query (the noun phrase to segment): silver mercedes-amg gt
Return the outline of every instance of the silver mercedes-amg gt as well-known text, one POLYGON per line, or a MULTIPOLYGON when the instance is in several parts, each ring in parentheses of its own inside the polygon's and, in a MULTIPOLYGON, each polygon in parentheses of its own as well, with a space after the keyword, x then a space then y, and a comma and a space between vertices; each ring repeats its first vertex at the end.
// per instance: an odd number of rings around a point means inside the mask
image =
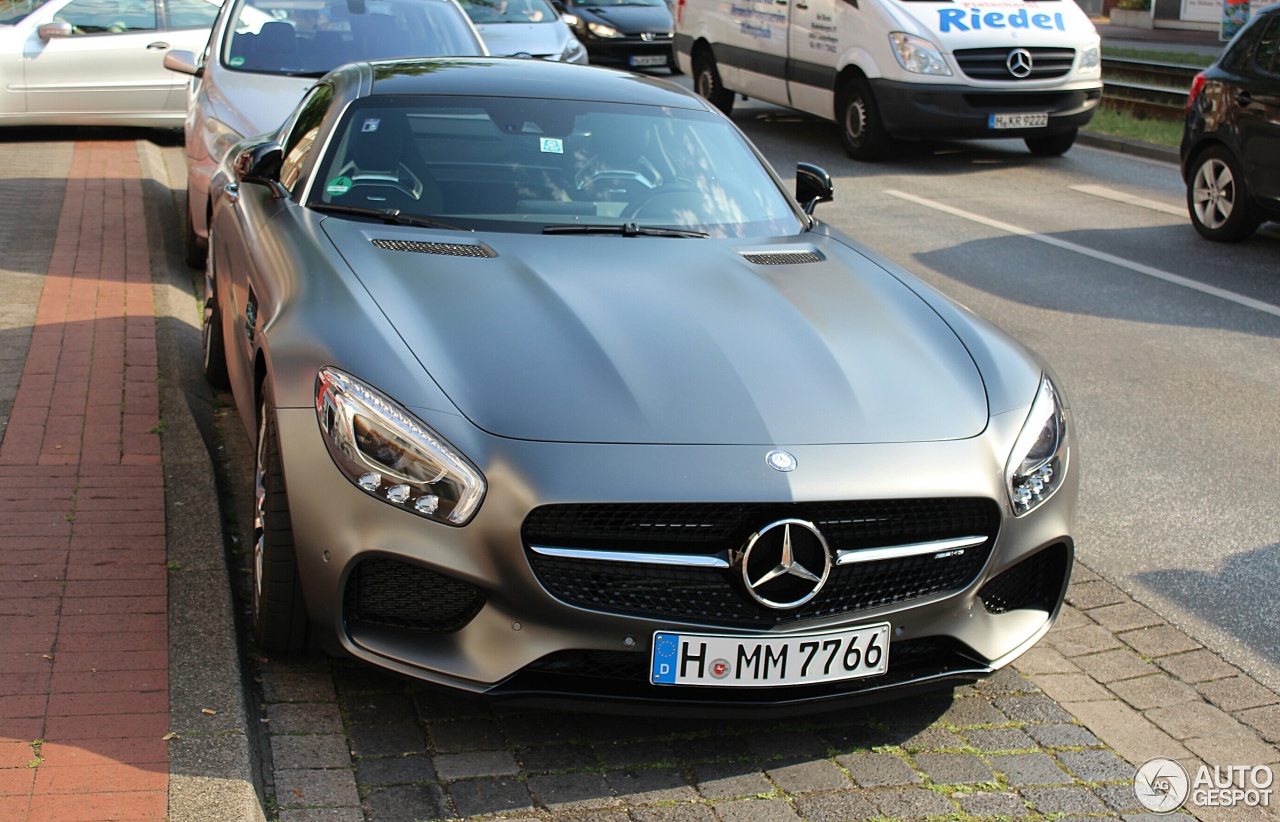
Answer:
POLYGON ((268 652, 300 651, 312 632, 326 647, 411 676, 471 692, 680 711, 802 711, 974 680, 1006 664, 1037 642, 1057 615, 1070 574, 1078 479, 1067 402, 1044 363, 1006 335, 812 215, 833 189, 821 168, 800 164, 794 197, 744 136, 701 98, 663 80, 590 67, 492 57, 345 65, 318 82, 272 140, 237 147, 216 176, 205 316, 205 373, 230 388, 257 452, 253 628, 268 652))

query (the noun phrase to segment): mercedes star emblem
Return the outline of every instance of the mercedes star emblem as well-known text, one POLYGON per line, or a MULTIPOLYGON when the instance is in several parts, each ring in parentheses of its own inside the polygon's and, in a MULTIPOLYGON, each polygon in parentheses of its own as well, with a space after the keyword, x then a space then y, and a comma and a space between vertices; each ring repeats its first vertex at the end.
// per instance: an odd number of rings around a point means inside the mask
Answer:
POLYGON ((772 468, 780 472, 789 472, 794 470, 797 466, 797 461, 795 457, 787 451, 779 450, 772 450, 766 456, 766 462, 772 468))
POLYGON ((830 551, 824 537, 812 523, 798 519, 783 519, 770 524, 752 535, 747 542, 741 559, 742 575, 749 594, 763 605, 777 609, 789 609, 799 607, 816 596, 827 580, 831 567, 830 551))
POLYGON ((1019 48, 1010 51, 1006 60, 1006 65, 1011 75, 1020 79, 1028 77, 1032 72, 1033 62, 1033 58, 1030 52, 1025 49, 1019 48))

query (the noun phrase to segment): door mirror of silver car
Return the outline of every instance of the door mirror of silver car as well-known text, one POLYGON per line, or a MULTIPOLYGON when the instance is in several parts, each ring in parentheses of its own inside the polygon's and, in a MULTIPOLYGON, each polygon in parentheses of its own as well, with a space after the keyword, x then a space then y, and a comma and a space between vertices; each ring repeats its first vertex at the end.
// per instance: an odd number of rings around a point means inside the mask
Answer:
POLYGON ((73 33, 73 27, 69 22, 63 21, 54 21, 40 26, 37 31, 39 37, 43 40, 47 41, 56 38, 70 37, 73 33))
POLYGON ((268 186, 279 195, 288 193, 279 181, 279 176, 283 160, 283 149, 275 140, 254 145, 242 151, 236 158, 232 166, 238 183, 260 184, 268 186))
POLYGON ((823 169, 815 165, 807 163, 798 163, 796 178, 796 198, 801 205, 807 215, 811 215, 818 203, 831 201, 833 197, 833 185, 830 175, 823 169))
POLYGON ((167 52, 164 57, 163 64, 167 69, 199 78, 203 76, 203 68, 197 64, 195 55, 190 51, 174 49, 167 52))

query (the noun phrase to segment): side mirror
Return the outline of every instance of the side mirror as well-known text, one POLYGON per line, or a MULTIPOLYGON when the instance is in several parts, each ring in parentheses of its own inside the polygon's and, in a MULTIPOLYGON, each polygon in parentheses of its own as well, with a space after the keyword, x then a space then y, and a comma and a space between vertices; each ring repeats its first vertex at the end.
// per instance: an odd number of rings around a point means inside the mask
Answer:
POLYGON ((275 188, 280 188, 279 176, 283 161, 283 149, 276 141, 270 141, 254 145, 242 151, 234 160, 232 166, 237 182, 266 185, 275 188))
POLYGON ((203 76, 203 68, 197 64, 195 56, 192 52, 184 50, 170 50, 164 55, 163 64, 166 69, 185 74, 198 78, 203 76))
POLYGON ((808 215, 812 215, 817 203, 833 201, 833 185, 830 175, 823 169, 815 165, 807 163, 798 163, 796 178, 796 198, 802 206, 804 211, 808 215))
POLYGON ((69 22, 63 21, 54 21, 40 26, 37 31, 38 36, 43 40, 47 41, 52 39, 70 37, 73 33, 73 27, 69 22))

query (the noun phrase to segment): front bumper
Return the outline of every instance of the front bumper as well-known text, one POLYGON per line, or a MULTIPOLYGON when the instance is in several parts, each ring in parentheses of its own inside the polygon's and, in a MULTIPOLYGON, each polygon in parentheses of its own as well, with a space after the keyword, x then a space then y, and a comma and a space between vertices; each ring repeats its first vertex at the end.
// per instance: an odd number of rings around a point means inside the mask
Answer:
POLYGON ((997 139, 1045 136, 1087 126, 1101 100, 1101 87, 1064 90, 1053 89, 1032 91, 984 90, 935 84, 907 83, 882 79, 870 81, 887 131, 897 138, 997 139), (995 129, 990 126, 991 114, 1048 113, 1048 126, 1026 129, 995 129))
POLYGON ((636 35, 631 35, 621 38, 598 38, 588 34, 578 33, 579 39, 585 47, 591 64, 608 66, 634 68, 668 68, 674 65, 674 56, 671 37, 644 39, 636 35))

